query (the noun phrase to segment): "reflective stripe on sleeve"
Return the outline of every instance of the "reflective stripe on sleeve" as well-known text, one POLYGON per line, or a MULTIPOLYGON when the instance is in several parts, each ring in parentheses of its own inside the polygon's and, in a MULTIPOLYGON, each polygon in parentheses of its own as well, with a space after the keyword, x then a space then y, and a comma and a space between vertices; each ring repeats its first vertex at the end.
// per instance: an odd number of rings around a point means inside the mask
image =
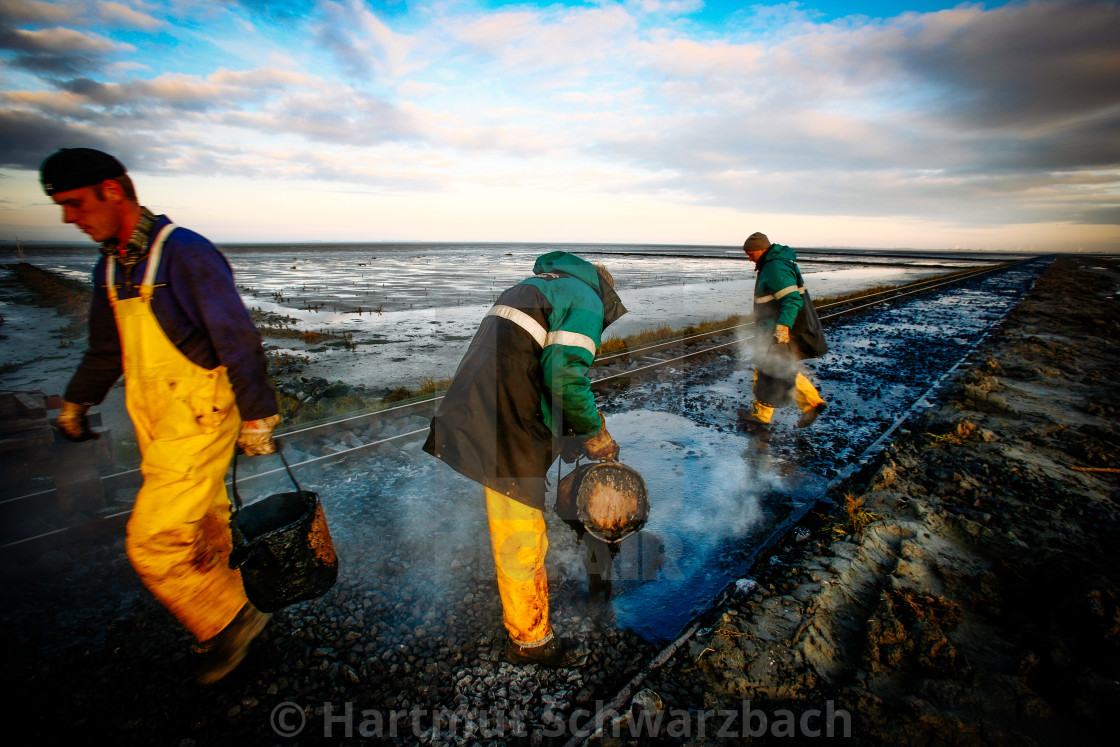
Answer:
POLYGON ((504 305, 495 305, 488 311, 487 316, 498 316, 514 323, 530 335, 542 349, 547 344, 548 332, 540 323, 524 312, 515 308, 504 305))
POLYGON ((525 331, 543 348, 556 344, 587 349, 593 357, 597 351, 597 347, 590 337, 579 333, 561 330, 549 332, 538 322, 529 315, 518 309, 505 305, 495 305, 488 311, 487 316, 498 316, 514 323, 525 331))
POLYGON ((548 333, 546 345, 551 345, 558 344, 573 347, 578 347, 588 350, 593 357, 597 352, 595 343, 591 338, 583 334, 567 331, 555 331, 548 333))
POLYGON ((755 299, 755 303, 766 303, 771 301, 780 299, 787 295, 794 292, 805 293, 807 289, 805 286, 795 286, 789 286, 778 291, 773 294, 755 299))

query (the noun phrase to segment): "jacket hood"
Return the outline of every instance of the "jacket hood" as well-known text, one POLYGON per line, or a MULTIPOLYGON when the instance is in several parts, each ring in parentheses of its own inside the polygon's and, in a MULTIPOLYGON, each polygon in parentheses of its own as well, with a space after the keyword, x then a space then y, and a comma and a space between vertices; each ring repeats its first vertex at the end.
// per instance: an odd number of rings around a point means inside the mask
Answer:
POLYGON ((593 264, 572 254, 562 251, 555 251, 538 257, 533 269, 535 274, 558 272, 574 277, 584 282, 596 291, 604 305, 604 314, 603 329, 626 313, 626 309, 612 287, 600 278, 598 271, 593 264))
POLYGON ((760 264, 773 260, 779 259, 783 259, 796 262, 797 258, 793 249, 786 245, 772 244, 770 248, 763 254, 760 260, 760 264))
POLYGON ((595 290, 599 290, 599 278, 598 273, 594 266, 589 262, 572 254, 562 251, 555 251, 539 256, 532 271, 536 274, 555 272, 560 272, 581 280, 589 285, 595 290))

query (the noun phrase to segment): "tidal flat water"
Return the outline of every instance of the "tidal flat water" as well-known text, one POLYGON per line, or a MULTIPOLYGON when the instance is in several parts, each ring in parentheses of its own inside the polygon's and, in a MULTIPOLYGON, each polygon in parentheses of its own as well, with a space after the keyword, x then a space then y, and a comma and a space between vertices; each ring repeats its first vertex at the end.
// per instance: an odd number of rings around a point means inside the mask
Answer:
MULTIPOLYGON (((367 244, 292 244, 222 245, 247 307, 289 318, 294 329, 349 333, 355 344, 354 350, 287 338, 265 337, 268 349, 308 356, 312 360, 303 374, 374 388, 414 386, 426 379, 450 378, 483 316, 502 290, 532 275, 533 264, 539 255, 561 249, 609 267, 628 314, 605 331, 604 338, 667 325, 674 328, 751 311, 755 272, 738 247, 620 245, 371 243, 367 244)), ((849 250, 804 250, 800 264, 813 297, 822 298, 881 285, 895 285, 942 272, 985 263, 1004 258, 974 254, 894 252, 849 250)), ((25 246, 26 261, 87 281, 98 254, 92 245, 41 246, 25 246)), ((18 261, 13 252, 5 254, 3 262, 18 261)))

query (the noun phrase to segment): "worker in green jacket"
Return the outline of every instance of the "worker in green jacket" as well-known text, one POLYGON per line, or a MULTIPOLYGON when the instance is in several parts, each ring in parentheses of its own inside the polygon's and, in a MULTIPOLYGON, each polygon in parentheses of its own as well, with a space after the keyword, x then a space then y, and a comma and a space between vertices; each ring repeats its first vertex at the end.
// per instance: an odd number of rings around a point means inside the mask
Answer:
POLYGON ((802 336, 791 337, 791 328, 804 326, 806 303, 803 297, 807 292, 793 250, 787 246, 771 243, 764 234, 757 232, 750 235, 744 243, 744 251, 757 268, 754 303, 754 319, 758 326, 753 408, 740 410, 740 421, 748 427, 767 428, 771 422, 775 409, 794 402, 802 412, 797 427, 810 426, 826 408, 826 404, 816 388, 799 369, 798 360, 821 355, 820 350, 812 350, 807 347, 802 336))
POLYGON ((607 270, 561 250, 539 256, 533 268, 534 275, 503 292, 482 321, 432 422, 424 450, 484 487, 490 534, 505 625, 509 634, 507 656, 511 661, 568 667, 580 659, 575 642, 554 638, 549 619, 548 588, 544 560, 548 545, 543 514, 547 471, 557 455, 556 445, 561 437, 577 437, 584 455, 593 460, 617 460, 619 450, 596 407, 588 373, 599 346, 603 329, 625 312, 607 270))

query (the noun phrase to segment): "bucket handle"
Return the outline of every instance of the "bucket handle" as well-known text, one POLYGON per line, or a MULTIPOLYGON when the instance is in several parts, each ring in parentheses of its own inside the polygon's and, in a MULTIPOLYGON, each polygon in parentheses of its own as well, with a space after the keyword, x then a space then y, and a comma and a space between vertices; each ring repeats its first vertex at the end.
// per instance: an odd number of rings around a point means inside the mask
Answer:
MULTIPOLYGON (((580 465, 580 461, 584 456, 581 451, 575 458, 571 472, 574 472, 580 465)), ((559 485, 561 478, 561 467, 563 460, 561 459, 557 459, 557 484, 559 485)))
MULTIPOLYGON (((237 489, 237 465, 238 451, 235 449, 233 460, 232 482, 231 482, 233 498, 232 502, 235 510, 240 510, 244 507, 237 489)), ((276 447, 276 452, 279 456, 288 474, 298 493, 303 491, 295 477, 286 459, 283 454, 281 442, 277 439, 272 439, 276 447)))

